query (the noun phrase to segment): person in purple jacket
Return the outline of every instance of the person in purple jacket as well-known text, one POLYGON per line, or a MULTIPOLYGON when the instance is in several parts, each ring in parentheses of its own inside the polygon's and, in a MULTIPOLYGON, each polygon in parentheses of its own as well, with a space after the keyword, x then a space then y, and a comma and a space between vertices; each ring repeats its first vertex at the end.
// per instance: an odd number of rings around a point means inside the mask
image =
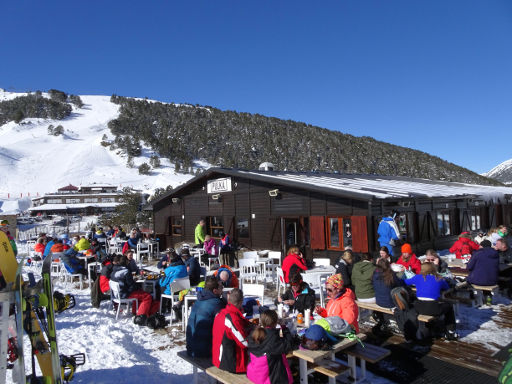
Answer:
POLYGON ((456 322, 454 310, 452 305, 440 300, 441 292, 450 288, 447 282, 437 275, 436 266, 432 263, 425 263, 421 265, 421 272, 410 279, 405 280, 405 285, 414 285, 416 288, 417 299, 414 303, 414 307, 419 314, 435 316, 444 315, 445 335, 447 340, 457 340, 458 336, 456 332, 456 322))
POLYGON ((499 272, 499 254, 497 250, 491 247, 491 242, 488 240, 483 240, 481 243, 482 248, 474 252, 470 260, 467 265, 467 268, 470 272, 467 278, 468 283, 483 286, 491 286, 497 284, 499 272))

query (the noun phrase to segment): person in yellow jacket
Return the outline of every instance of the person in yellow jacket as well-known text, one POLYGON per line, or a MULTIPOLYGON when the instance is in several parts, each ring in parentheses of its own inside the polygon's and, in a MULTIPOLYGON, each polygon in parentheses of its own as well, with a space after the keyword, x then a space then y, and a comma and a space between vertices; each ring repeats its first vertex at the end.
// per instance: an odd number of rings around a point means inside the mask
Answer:
POLYGON ((206 234, 205 224, 206 224, 205 220, 201 219, 199 223, 197 225, 195 229, 195 244, 197 244, 202 245, 204 242, 206 234))
POLYGON ((89 241, 84 237, 86 236, 81 236, 81 237, 77 243, 74 246, 75 251, 82 251, 90 249, 91 245, 89 241))

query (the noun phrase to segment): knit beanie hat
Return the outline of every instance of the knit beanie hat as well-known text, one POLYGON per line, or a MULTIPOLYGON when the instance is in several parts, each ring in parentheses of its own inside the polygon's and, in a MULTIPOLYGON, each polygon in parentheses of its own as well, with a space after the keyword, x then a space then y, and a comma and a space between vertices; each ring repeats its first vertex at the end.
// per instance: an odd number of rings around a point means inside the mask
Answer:
POLYGON ((336 289, 341 289, 343 286, 343 282, 342 275, 340 274, 336 274, 331 276, 326 280, 326 284, 330 285, 336 289))
POLYGON ((411 245, 407 243, 406 243, 402 245, 401 250, 402 253, 407 253, 411 254, 413 252, 412 249, 411 245))

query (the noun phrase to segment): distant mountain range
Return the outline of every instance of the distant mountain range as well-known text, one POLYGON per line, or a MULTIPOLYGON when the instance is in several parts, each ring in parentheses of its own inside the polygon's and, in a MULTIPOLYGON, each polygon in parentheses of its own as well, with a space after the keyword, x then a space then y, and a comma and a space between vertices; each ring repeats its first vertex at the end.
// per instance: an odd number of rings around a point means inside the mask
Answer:
POLYGON ((423 152, 378 141, 370 137, 358 137, 298 122, 254 114, 224 111, 208 106, 176 104, 114 96, 75 96, 54 89, 48 92, 17 93, 0 91, 0 198, 41 194, 69 184, 80 185, 96 182, 137 188, 149 193, 169 185, 176 186, 190 179, 192 175, 212 165, 248 169, 256 169, 261 162, 271 161, 277 170, 309 171, 393 175, 482 184, 500 184, 498 182, 423 152))
POLYGON ((484 173, 483 176, 497 180, 505 184, 512 184, 512 159, 503 162, 492 169, 488 172, 484 173))

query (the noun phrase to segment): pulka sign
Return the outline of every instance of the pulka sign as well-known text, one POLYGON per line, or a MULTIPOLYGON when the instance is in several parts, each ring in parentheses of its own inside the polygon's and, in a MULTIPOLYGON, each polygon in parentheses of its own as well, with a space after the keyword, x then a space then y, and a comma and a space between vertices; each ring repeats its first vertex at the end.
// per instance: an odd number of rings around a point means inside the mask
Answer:
POLYGON ((207 193, 210 194, 218 193, 223 192, 231 192, 232 190, 231 178, 222 178, 218 179, 210 180, 207 183, 207 193))

